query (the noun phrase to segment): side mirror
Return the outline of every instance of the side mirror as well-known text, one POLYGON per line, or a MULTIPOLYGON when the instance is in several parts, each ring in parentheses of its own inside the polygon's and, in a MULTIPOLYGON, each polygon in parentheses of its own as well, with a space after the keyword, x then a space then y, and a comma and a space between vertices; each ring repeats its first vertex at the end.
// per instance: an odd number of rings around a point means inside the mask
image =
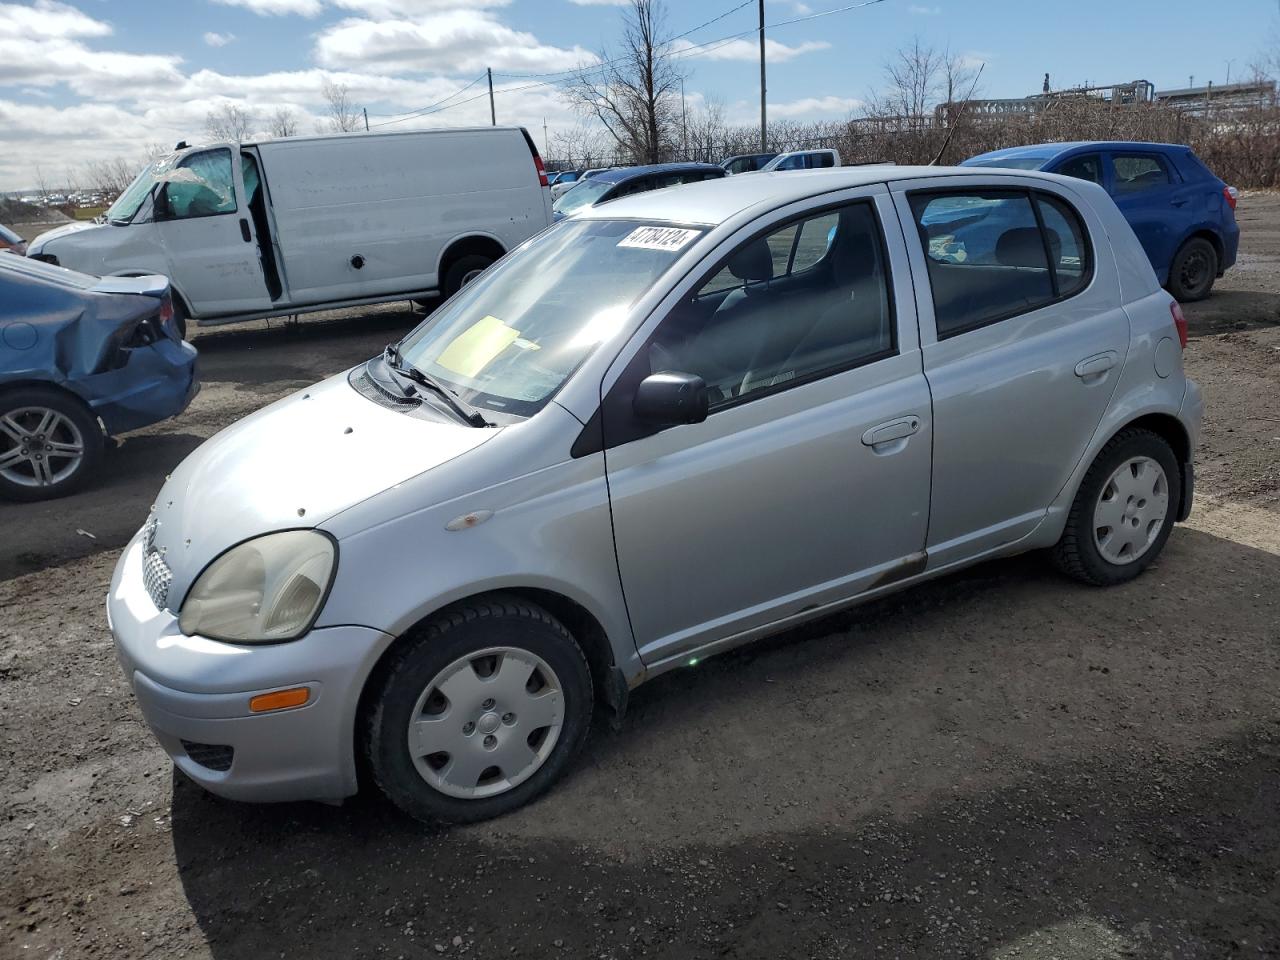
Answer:
POLYGON ((699 376, 677 372, 665 372, 649 375, 637 387, 633 403, 634 414, 640 419, 653 424, 668 425, 700 423, 707 418, 709 407, 709 394, 704 380, 699 376))

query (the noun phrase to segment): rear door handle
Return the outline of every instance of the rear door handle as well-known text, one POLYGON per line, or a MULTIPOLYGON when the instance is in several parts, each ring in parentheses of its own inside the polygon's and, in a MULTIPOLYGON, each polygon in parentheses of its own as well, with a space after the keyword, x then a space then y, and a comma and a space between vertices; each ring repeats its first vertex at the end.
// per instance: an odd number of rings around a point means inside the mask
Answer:
POLYGON ((862 436, 861 440, 864 445, 876 448, 907 438, 919 431, 920 423, 920 417, 912 415, 881 424, 868 429, 862 436))
POLYGON ((1074 372, 1077 377, 1085 380, 1099 376, 1112 368, 1118 359, 1117 355, 1113 350, 1086 358, 1075 365, 1074 372))
POLYGON ((248 222, 245 218, 241 218, 239 222, 242 235, 245 242, 251 242, 251 234, 248 222))

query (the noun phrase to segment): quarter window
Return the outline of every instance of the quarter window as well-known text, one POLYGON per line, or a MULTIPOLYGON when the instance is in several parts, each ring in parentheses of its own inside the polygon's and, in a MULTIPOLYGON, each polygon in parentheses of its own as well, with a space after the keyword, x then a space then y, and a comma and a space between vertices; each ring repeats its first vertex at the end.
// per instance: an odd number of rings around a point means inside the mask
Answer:
POLYGON ((724 266, 672 312, 648 346, 648 372, 677 371, 700 375, 711 389, 713 410, 751 396, 890 355, 896 347, 887 268, 878 223, 870 205, 862 202, 787 225, 748 241, 731 254, 724 266))
POLYGON ((1076 213, 1058 198, 1018 191, 991 190, 960 193, 920 193, 909 198, 926 257, 938 337, 942 339, 1043 306, 1079 291, 1088 282, 1089 264, 1084 229, 1076 213))
POLYGON ((1139 154, 1130 155, 1118 154, 1113 156, 1113 166, 1115 175, 1114 186, 1115 192, 1126 194, 1164 187, 1170 183, 1169 175, 1162 161, 1153 155, 1139 154))

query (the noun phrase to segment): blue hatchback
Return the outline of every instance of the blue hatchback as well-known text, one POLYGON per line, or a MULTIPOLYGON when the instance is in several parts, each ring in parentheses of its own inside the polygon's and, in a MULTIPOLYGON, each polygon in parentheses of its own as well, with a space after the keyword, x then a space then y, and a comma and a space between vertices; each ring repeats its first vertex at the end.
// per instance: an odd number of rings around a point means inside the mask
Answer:
POLYGON ((1077 142, 1038 144, 985 153, 964 161, 962 166, 995 167, 1043 171, 1090 180, 1106 188, 1140 240, 1162 285, 1182 302, 1207 298, 1215 280, 1235 263, 1240 232, 1235 218, 1236 192, 1213 174, 1188 146, 1137 142, 1077 142))

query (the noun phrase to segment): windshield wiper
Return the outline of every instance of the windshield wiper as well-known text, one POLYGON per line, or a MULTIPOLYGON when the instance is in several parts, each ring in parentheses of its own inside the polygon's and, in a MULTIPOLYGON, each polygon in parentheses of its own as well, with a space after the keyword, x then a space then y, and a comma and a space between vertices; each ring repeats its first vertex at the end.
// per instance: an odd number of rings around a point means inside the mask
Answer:
POLYGON ((496 425, 489 421, 477 410, 470 408, 457 398, 446 388, 403 360, 397 344, 392 343, 387 346, 384 352, 384 358, 391 370, 418 385, 427 388, 442 397, 451 409, 472 427, 491 427, 496 425))

